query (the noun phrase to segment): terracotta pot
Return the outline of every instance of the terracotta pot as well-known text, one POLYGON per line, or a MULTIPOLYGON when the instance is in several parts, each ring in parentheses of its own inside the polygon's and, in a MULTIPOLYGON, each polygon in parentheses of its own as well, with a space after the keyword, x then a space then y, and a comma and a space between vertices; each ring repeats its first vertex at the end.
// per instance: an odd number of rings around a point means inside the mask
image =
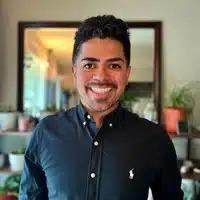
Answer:
POLYGON ((15 196, 10 195, 8 196, 0 196, 0 200, 17 200, 19 199, 15 196))
POLYGON ((176 134, 177 132, 177 121, 181 120, 185 120, 186 118, 186 110, 182 109, 169 108, 165 108, 164 110, 165 124, 166 129, 169 134, 176 134))

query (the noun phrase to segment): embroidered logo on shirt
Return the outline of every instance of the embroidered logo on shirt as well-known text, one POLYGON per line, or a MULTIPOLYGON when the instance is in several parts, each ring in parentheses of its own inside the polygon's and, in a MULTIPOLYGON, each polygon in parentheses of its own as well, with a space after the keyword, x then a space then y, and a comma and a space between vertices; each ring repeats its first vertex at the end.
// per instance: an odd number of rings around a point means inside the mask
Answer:
POLYGON ((129 172, 129 179, 133 179, 135 174, 133 173, 134 171, 134 169, 131 169, 129 172))

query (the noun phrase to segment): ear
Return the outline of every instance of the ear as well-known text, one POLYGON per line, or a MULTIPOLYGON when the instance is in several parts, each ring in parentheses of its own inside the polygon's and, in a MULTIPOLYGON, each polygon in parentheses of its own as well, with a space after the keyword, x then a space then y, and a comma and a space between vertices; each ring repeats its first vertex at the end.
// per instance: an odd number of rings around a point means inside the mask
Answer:
POLYGON ((126 78, 127 82, 126 85, 128 85, 128 80, 132 69, 131 66, 129 66, 127 67, 126 78))
POLYGON ((74 76, 75 79, 76 77, 76 68, 73 64, 72 68, 72 72, 74 76))

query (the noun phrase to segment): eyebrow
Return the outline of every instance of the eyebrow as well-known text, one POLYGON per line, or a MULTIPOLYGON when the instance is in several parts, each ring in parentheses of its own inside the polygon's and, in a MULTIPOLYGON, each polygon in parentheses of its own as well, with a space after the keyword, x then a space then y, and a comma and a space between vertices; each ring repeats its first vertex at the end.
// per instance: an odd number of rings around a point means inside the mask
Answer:
POLYGON ((84 58, 80 60, 82 61, 86 61, 97 62, 101 61, 99 59, 92 57, 84 57, 84 58))
MULTIPOLYGON (((83 61, 87 61, 96 62, 100 62, 100 59, 99 59, 92 57, 86 57, 80 60, 83 61)), ((114 62, 119 61, 124 62, 124 60, 122 58, 118 57, 113 57, 115 58, 110 58, 105 61, 110 62, 114 62)))

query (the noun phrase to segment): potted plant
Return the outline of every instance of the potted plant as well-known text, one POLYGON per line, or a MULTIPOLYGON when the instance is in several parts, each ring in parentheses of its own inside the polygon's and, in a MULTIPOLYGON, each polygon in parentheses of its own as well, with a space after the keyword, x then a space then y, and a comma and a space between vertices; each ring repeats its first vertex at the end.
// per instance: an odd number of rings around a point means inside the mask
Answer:
POLYGON ((21 175, 11 175, 6 178, 2 187, 0 187, 0 200, 17 200, 18 198, 19 189, 21 177, 21 175))
POLYGON ((25 148, 18 148, 17 150, 13 151, 9 154, 9 158, 10 168, 12 171, 21 171, 23 168, 24 164, 24 160, 25 148))
POLYGON ((2 187, 0 187, 0 200, 17 200, 18 199, 16 195, 13 195, 13 193, 8 191, 6 188, 2 187))
POLYGON ((169 134, 171 133, 173 134, 177 132, 177 123, 179 120, 183 121, 187 121, 192 114, 194 107, 194 99, 192 91, 187 85, 182 85, 184 86, 174 86, 169 92, 166 98, 166 106, 164 110, 165 124, 166 129, 169 134))
POLYGON ((17 125, 17 113, 13 108, 11 105, 0 105, 0 129, 5 130, 12 129, 16 129, 17 125))

